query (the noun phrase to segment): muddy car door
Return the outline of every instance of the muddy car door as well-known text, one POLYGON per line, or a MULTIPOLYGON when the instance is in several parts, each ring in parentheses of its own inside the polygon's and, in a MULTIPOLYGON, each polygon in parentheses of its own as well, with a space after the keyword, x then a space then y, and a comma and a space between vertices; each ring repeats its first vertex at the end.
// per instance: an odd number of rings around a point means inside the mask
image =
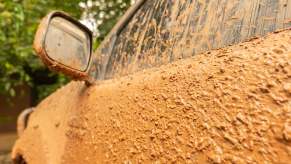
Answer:
POLYGON ((255 0, 256 1, 242 0, 229 1, 227 0, 220 1, 216 0, 212 1, 197 1, 199 0, 189 1, 185 0, 179 1, 160 0, 158 1, 146 1, 134 15, 130 20, 120 31, 117 38, 108 38, 100 48, 98 54, 100 58, 95 67, 98 79, 107 79, 112 77, 125 75, 143 69, 157 66, 174 61, 178 59, 185 58, 207 50, 216 49, 247 40, 253 37, 265 35, 266 33, 286 28, 291 27, 291 1, 285 1, 255 0))
MULTIPOLYGON (((260 116, 269 114, 266 110, 290 111, 282 109, 282 103, 289 109, 290 104, 284 98, 287 94, 281 93, 284 85, 273 85, 282 99, 275 94, 258 98, 245 86, 251 86, 265 93, 270 91, 263 89, 257 88, 255 81, 265 81, 264 76, 256 76, 256 71, 265 71, 265 66, 262 57, 259 61, 259 67, 251 67, 258 63, 251 58, 252 53, 258 57, 263 55, 253 53, 257 47, 251 47, 254 42, 234 46, 237 51, 231 54, 232 47, 209 53, 226 55, 225 59, 229 60, 233 56, 237 59, 242 52, 242 63, 246 63, 252 78, 243 83, 230 84, 228 78, 243 76, 241 68, 226 62, 230 66, 227 74, 222 76, 221 81, 222 90, 230 85, 230 93, 224 92, 226 96, 222 97, 204 90, 214 83, 207 83, 208 78, 214 78, 210 73, 217 73, 219 61, 207 62, 213 58, 210 54, 206 58, 182 62, 183 79, 177 86, 169 81, 163 82, 160 76, 164 73, 165 79, 172 79, 171 75, 166 73, 171 70, 179 70, 179 67, 168 67, 153 73, 149 71, 147 74, 137 74, 133 79, 125 77, 119 81, 109 80, 97 85, 85 86, 84 83, 73 82, 55 92, 36 107, 30 118, 27 127, 15 145, 12 155, 15 161, 36 161, 33 163, 80 163, 117 162, 130 163, 129 159, 134 158, 142 161, 146 159, 152 162, 164 155, 167 161, 178 159, 187 158, 192 162, 198 160, 196 154, 186 154, 188 150, 183 152, 180 143, 185 141, 185 146, 190 152, 194 150, 202 154, 200 161, 207 161, 206 154, 201 150, 213 145, 211 133, 203 130, 208 130, 210 126, 205 123, 203 119, 196 122, 193 127, 187 128, 182 126, 192 124, 196 114, 200 114, 201 118, 212 118, 219 120, 214 125, 226 119, 227 123, 212 128, 224 129, 226 134, 217 140, 225 140, 226 150, 213 148, 225 154, 225 159, 235 163, 237 158, 228 154, 229 143, 233 145, 233 151, 243 157, 250 154, 263 158, 257 158, 260 163, 267 153, 272 153, 272 161, 278 160, 283 155, 282 161, 288 161, 290 157, 289 147, 280 145, 286 141, 271 135, 262 135, 257 125, 261 123, 264 130, 267 126, 268 120, 260 116), (249 109, 256 112, 249 114, 255 116, 252 126, 247 127, 259 131, 251 131, 251 134, 259 137, 249 139, 259 144, 253 149, 254 143, 247 144, 239 138, 233 138, 229 132, 231 128, 241 130, 232 120, 237 119, 245 126, 245 119, 249 113, 244 113, 249 109), (241 102, 235 102, 238 106, 223 107, 227 101, 236 101, 241 97, 231 97, 233 91, 237 95, 243 94, 241 102), (176 135, 188 133, 188 128, 192 134, 199 134, 197 138, 187 135, 183 138, 178 139, 176 135), (173 123, 173 133, 167 133, 158 128, 163 128, 173 123), (182 96, 186 97, 194 105, 190 111, 182 96), (277 152, 271 148, 286 149, 285 153, 277 152), (171 142, 167 146, 163 145, 166 138, 171 142), (179 110, 171 103, 175 103, 182 106, 179 110), (203 65, 205 72, 200 71, 198 65, 203 65), (177 131, 179 127, 185 129, 185 133, 177 131), (189 140, 195 146, 187 148, 189 140), (193 83, 198 83, 202 87, 194 87, 193 83), (181 98, 173 90, 180 91, 181 98), (191 71, 186 65, 193 65, 191 71), (266 144, 271 149, 263 149, 266 144), (244 46, 252 48, 246 50, 244 46), (271 101, 270 105, 264 101, 271 101), (233 114, 228 114, 228 110, 233 114)), ((138 2, 121 23, 118 23, 96 52, 91 69, 97 79, 102 80, 129 74, 145 68, 149 68, 192 56, 198 53, 240 42, 256 36, 264 35, 268 32, 291 27, 291 1, 260 0, 214 1, 163 0, 155 1, 148 0, 138 2)), ((270 51, 276 46, 269 43, 280 36, 273 35, 263 44, 259 46, 263 51, 270 51)), ((281 38, 288 50, 290 46, 289 38, 290 32, 286 31, 281 38)), ((288 116, 286 112, 281 114, 276 121, 280 121, 279 131, 288 116)), ((273 73, 280 77, 278 81, 286 81, 288 74, 282 72, 273 73)), ((285 65, 279 63, 280 58, 270 57, 272 63, 280 68, 285 65)), ((267 67, 268 78, 271 79, 270 71, 277 70, 273 65, 267 67)), ((212 161, 219 163, 225 162, 215 156, 212 161)), ((288 62, 287 49, 283 59, 288 62)), ((278 38, 274 44, 279 44, 278 38)), ((289 134, 285 138, 289 139, 289 134)))

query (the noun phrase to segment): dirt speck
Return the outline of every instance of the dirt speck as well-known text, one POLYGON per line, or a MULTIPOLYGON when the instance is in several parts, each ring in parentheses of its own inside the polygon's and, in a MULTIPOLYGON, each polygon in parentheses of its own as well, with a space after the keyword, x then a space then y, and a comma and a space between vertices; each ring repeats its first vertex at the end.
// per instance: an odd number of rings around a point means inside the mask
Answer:
POLYGON ((289 120, 286 120, 285 125, 284 123, 283 135, 285 140, 289 142, 291 142, 291 119, 287 119, 289 120))
POLYGON ((291 82, 286 84, 283 86, 284 91, 290 96, 291 96, 291 82))

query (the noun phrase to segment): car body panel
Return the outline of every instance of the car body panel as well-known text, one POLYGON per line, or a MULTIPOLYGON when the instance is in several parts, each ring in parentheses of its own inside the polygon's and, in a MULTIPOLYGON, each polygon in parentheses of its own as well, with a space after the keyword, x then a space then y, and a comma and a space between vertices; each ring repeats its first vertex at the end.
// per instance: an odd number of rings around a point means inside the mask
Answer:
POLYGON ((81 82, 71 84, 59 90, 55 93, 47 98, 46 101, 41 102, 30 116, 28 125, 17 144, 26 145, 20 148, 20 149, 16 147, 14 150, 15 159, 18 154, 28 154, 29 158, 24 158, 28 161, 33 161, 36 163, 61 163, 62 152, 64 152, 67 138, 66 136, 66 132, 68 128, 68 119, 74 116, 77 116, 76 112, 78 112, 77 108, 79 107, 78 102, 82 100, 83 94, 82 92, 86 90, 87 86, 81 82), (64 96, 63 94, 64 92, 71 96, 64 96), (56 101, 55 97, 59 97, 56 99, 59 101, 56 101), (42 161, 44 162, 37 162, 42 161))
POLYGON ((236 163, 257 162, 286 163, 291 160, 290 151, 291 135, 290 131, 291 67, 291 29, 269 35, 267 38, 259 39, 198 55, 190 59, 183 60, 157 68, 153 68, 133 75, 114 80, 108 80, 87 88, 82 82, 72 82, 59 90, 40 103, 30 118, 28 126, 14 147, 13 154, 14 159, 19 153, 29 163, 82 163, 124 163, 181 162, 196 163, 215 162, 219 163, 232 162, 236 163))
POLYGON ((160 67, 154 67, 203 52, 247 40, 257 35, 265 35, 269 31, 290 27, 291 1, 249 1, 245 0, 235 1, 183 1, 161 1, 147 1, 117 37, 114 32, 109 35, 95 53, 95 57, 91 73, 99 80, 130 74, 144 68, 151 69, 125 77, 103 81, 89 87, 80 82, 72 82, 51 95, 38 105, 31 115, 27 128, 15 144, 12 155, 15 160, 19 155, 29 163, 120 163, 169 162, 241 162, 285 162, 290 160, 290 137, 289 133, 290 109, 290 67, 290 30, 270 35, 266 41, 258 39, 193 57, 160 67), (210 10, 216 12, 209 14, 210 10))
POLYGON ((284 0, 280 1, 274 0, 214 0, 191 0, 159 0, 157 1, 146 1, 144 5, 136 13, 127 26, 122 30, 117 38, 109 38, 110 44, 107 42, 101 46, 97 54, 102 56, 99 63, 94 66, 97 71, 97 79, 108 79, 129 74, 144 69, 162 65, 182 58, 186 58, 205 51, 223 47, 241 42, 249 39, 253 37, 262 36, 270 32, 291 27, 291 2, 284 0))

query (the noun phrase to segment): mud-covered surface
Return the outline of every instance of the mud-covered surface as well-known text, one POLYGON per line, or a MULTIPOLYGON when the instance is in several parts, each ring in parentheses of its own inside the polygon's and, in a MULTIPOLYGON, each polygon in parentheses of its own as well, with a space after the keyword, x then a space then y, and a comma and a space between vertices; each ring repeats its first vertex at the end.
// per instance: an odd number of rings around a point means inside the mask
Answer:
POLYGON ((12 162, 11 158, 9 153, 0 153, 0 163, 3 164, 11 164, 12 162))
POLYGON ((16 141, 17 137, 15 133, 0 133, 0 164, 8 164, 12 163, 11 158, 11 157, 10 153, 14 143, 16 141))
POLYGON ((55 93, 40 104, 32 115, 27 129, 14 148, 14 154, 21 154, 30 163, 150 163, 154 162, 171 163, 289 163, 291 159, 291 31, 287 30, 279 33, 272 34, 263 39, 255 39, 251 41, 222 49, 212 51, 157 68, 146 70, 124 78, 106 81, 88 88, 81 82, 73 82, 55 93))
POLYGON ((96 65, 96 70, 100 71, 97 76, 102 79, 106 79, 118 76, 123 76, 135 72, 144 68, 149 68, 175 61, 182 58, 187 58, 208 50, 219 48, 244 41, 252 37, 259 36, 263 36, 267 33, 277 30, 291 27, 291 0, 193 0, 160 0, 156 1, 148 0, 135 15, 117 38, 110 38, 108 42, 99 48, 102 50, 95 55, 102 56, 102 62, 96 65))

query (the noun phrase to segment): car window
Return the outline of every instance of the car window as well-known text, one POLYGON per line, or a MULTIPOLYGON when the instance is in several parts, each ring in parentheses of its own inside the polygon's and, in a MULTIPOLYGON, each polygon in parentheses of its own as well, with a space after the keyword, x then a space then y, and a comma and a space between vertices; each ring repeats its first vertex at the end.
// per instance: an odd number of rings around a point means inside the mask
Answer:
POLYGON ((171 62, 179 59, 188 57, 208 50, 222 47, 240 42, 251 38, 255 36, 265 35, 266 33, 280 29, 291 27, 291 1, 250 0, 237 0, 233 1, 225 0, 207 0, 203 1, 197 0, 188 1, 180 0, 162 0, 156 1, 148 0, 143 5, 136 13, 131 20, 114 41, 110 38, 101 50, 101 56, 96 68, 101 70, 102 79, 106 79, 129 74, 145 68, 149 68, 171 62), (100 59, 105 56, 107 56, 107 60, 100 59))

